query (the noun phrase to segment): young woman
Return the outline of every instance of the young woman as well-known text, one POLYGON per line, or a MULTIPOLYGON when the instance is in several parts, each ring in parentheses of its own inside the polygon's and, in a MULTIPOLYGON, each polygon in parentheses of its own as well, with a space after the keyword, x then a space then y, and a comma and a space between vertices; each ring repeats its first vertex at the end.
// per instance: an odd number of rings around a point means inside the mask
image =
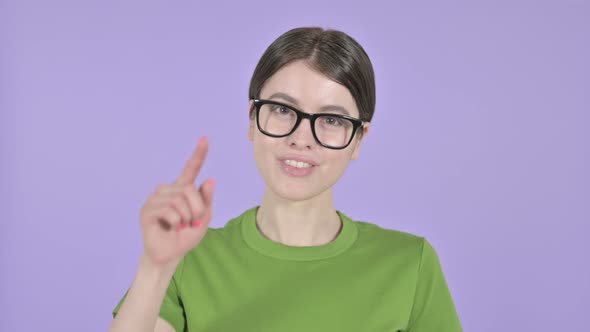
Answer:
POLYGON ((249 117, 248 137, 252 142, 256 164, 266 184, 266 190, 261 204, 232 219, 222 228, 208 228, 212 215, 213 180, 207 180, 196 190, 194 183, 207 153, 207 140, 203 137, 177 180, 171 184, 160 185, 148 199, 141 211, 141 222, 144 246, 137 275, 130 288, 114 310, 111 331, 384 331, 462 331, 436 252, 424 238, 398 231, 385 229, 368 222, 354 221, 333 206, 332 189, 351 161, 358 157, 361 145, 368 132, 375 105, 375 86, 373 69, 368 56, 357 42, 343 32, 318 28, 297 28, 284 33, 267 48, 254 71, 249 90, 249 117))

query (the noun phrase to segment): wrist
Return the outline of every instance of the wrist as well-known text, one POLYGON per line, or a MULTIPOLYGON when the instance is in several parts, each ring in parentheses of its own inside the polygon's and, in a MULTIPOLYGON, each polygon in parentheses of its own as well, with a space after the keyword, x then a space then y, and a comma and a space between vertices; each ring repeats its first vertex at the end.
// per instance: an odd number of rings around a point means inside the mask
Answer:
POLYGON ((177 264, 172 264, 162 265, 154 263, 148 256, 142 254, 139 259, 138 274, 143 276, 147 280, 156 283, 163 283, 168 284, 174 273, 176 269, 177 264))

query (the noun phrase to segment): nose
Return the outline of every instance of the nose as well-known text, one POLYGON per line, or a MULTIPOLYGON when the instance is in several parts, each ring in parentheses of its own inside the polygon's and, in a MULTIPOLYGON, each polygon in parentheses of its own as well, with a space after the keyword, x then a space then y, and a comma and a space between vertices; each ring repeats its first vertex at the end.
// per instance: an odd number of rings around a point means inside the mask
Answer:
POLYGON ((313 136, 309 119, 302 119, 300 123, 293 133, 287 136, 287 141, 290 146, 302 148, 312 148, 316 143, 315 139, 313 136))

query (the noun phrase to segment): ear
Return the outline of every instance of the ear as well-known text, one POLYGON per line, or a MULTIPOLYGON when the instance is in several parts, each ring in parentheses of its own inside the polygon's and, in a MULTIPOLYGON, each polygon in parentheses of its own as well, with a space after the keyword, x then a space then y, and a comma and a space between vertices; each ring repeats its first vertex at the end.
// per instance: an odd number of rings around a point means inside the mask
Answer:
MULTIPOLYGON (((251 119, 250 117, 250 122, 248 130, 248 139, 251 141, 253 141, 254 133, 255 127, 254 129, 255 124, 254 121, 254 117, 252 117, 251 119)), ((255 110, 254 109, 254 105, 253 100, 250 100, 248 112, 248 116, 250 116, 251 111, 255 110)))
POLYGON ((353 152, 351 156, 351 160, 355 160, 358 158, 362 141, 365 139, 369 131, 370 124, 371 123, 367 122, 363 125, 362 130, 362 137, 359 139, 354 139, 356 140, 355 145, 353 152))

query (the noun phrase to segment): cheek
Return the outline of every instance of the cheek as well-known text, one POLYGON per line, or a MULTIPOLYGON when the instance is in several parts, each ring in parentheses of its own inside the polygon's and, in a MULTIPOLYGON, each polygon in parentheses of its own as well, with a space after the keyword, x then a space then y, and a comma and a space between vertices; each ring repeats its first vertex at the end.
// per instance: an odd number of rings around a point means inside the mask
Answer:
POLYGON ((349 164, 350 158, 348 155, 347 157, 341 158, 338 161, 338 168, 343 172, 347 168, 349 164))
POLYGON ((276 142, 278 139, 274 139, 263 134, 258 131, 254 131, 253 140, 254 150, 258 158, 267 158, 272 157, 272 154, 275 149, 276 142))
POLYGON ((334 170, 339 170, 339 174, 346 169, 349 163, 351 157, 352 151, 347 149, 343 151, 342 150, 338 151, 335 152, 337 153, 333 153, 324 160, 328 162, 330 163, 330 169, 334 170))

